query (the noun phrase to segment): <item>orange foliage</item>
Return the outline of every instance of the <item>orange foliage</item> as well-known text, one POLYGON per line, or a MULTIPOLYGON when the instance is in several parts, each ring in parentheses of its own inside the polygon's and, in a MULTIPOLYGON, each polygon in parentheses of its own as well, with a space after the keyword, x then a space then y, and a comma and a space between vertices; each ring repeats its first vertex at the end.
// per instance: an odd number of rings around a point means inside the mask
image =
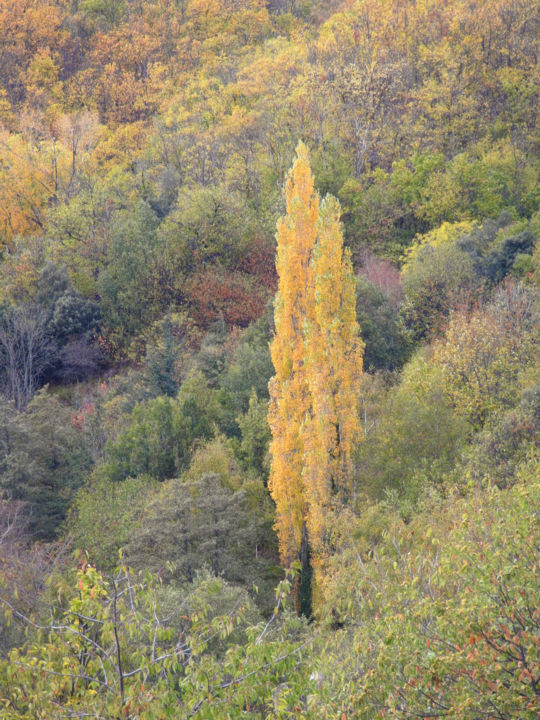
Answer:
POLYGON ((344 252, 340 223, 340 206, 335 198, 327 197, 319 208, 319 197, 315 194, 306 146, 299 144, 297 158, 287 180, 286 191, 287 215, 278 222, 278 253, 277 266, 279 285, 275 305, 275 335, 271 345, 271 353, 276 373, 270 384, 269 424, 272 430, 270 487, 276 506, 276 524, 282 561, 287 567, 299 559, 305 573, 307 555, 311 554, 311 562, 317 574, 325 553, 324 538, 328 517, 336 503, 350 496, 352 481, 352 452, 360 434, 357 406, 358 383, 362 370, 362 346, 358 336, 355 303, 355 283, 349 252, 344 252))
POLYGON ((65 166, 65 152, 52 141, 46 142, 32 142, 21 135, 11 134, 0 130, 0 192, 2 199, 0 206, 0 250, 5 246, 9 246, 16 235, 32 234, 44 228, 45 219, 44 214, 47 204, 53 201, 59 185, 59 179, 65 166))
POLYGON ((67 10, 68 3, 39 0, 0 0, 0 85, 8 89, 10 102, 18 104, 25 98, 25 74, 33 58, 40 53, 61 47, 66 35, 62 30, 62 22, 67 10))
POLYGON ((185 296, 190 308, 192 316, 199 326, 206 327, 218 320, 222 320, 228 325, 233 326, 246 327, 254 320, 260 317, 270 296, 268 290, 251 277, 239 272, 225 272, 219 267, 209 267, 195 274, 188 282, 184 290, 185 296))
POLYGON ((300 557, 305 525, 306 505, 303 483, 304 448, 303 425, 310 408, 309 388, 305 365, 305 351, 302 324, 313 321, 313 270, 311 262, 316 238, 316 225, 319 213, 319 198, 315 191, 306 147, 301 143, 297 150, 297 157, 287 179, 286 192, 287 214, 279 220, 277 231, 277 270, 279 278, 278 292, 275 303, 275 335, 271 345, 271 354, 276 373, 270 384, 269 422, 272 433, 270 452, 272 459, 269 485, 276 505, 276 525, 282 562, 288 567, 300 557))
POLYGON ((356 318, 355 280, 349 250, 343 250, 343 238, 340 225, 341 208, 337 200, 329 195, 322 203, 318 228, 318 236, 313 259, 314 285, 314 317, 312 325, 306 324, 304 329, 306 365, 311 401, 311 416, 305 422, 305 452, 303 476, 307 508, 307 520, 309 535, 316 557, 320 559, 325 553, 324 538, 328 515, 336 504, 350 499, 352 494, 352 454, 360 435, 358 407, 358 385, 362 371, 362 343, 356 318))
POLYGON ((276 288, 275 253, 274 247, 270 247, 270 245, 261 238, 254 238, 241 259, 239 265, 239 270, 250 275, 255 276, 260 283, 274 293, 276 288))

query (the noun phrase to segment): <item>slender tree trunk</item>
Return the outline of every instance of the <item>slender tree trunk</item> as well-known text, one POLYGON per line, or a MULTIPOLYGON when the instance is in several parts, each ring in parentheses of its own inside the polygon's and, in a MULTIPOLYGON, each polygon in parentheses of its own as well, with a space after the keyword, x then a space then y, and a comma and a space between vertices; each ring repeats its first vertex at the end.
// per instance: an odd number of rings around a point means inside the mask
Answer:
POLYGON ((312 615, 312 576, 313 572, 311 562, 311 551, 306 524, 304 523, 302 530, 302 540, 300 550, 300 562, 301 566, 298 581, 297 603, 298 603, 297 611, 309 619, 312 615))

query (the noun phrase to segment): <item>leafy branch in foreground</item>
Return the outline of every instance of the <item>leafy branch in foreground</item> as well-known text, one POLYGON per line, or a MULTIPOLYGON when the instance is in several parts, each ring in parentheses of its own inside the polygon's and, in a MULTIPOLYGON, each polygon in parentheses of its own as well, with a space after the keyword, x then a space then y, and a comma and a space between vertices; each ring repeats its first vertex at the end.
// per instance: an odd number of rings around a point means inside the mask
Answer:
POLYGON ((51 622, 43 624, 20 613, 10 601, 2 600, 6 614, 28 625, 29 640, 24 647, 13 650, 0 665, 0 684, 3 688, 0 715, 4 719, 79 717, 112 718, 219 718, 225 706, 229 717, 240 717, 250 707, 264 708, 267 714, 276 710, 275 687, 287 685, 287 693, 281 692, 279 702, 301 703, 297 681, 304 650, 311 641, 302 622, 284 608, 291 584, 291 574, 277 587, 275 611, 267 623, 249 627, 246 617, 247 607, 239 602, 227 613, 215 613, 223 581, 204 577, 182 598, 174 597, 151 574, 140 575, 124 566, 108 577, 86 563, 76 573, 74 585, 59 583, 55 589, 60 606, 50 608, 51 622))

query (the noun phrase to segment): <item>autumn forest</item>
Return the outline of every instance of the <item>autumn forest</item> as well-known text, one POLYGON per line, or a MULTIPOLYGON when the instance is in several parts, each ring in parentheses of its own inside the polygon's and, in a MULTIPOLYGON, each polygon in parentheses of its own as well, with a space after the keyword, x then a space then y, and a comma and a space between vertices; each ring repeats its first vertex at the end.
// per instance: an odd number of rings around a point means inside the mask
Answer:
POLYGON ((189 720, 375 720, 535 720, 540 714, 540 351, 540 196, 539 69, 540 5, 529 0, 0 0, 0 720, 189 720))

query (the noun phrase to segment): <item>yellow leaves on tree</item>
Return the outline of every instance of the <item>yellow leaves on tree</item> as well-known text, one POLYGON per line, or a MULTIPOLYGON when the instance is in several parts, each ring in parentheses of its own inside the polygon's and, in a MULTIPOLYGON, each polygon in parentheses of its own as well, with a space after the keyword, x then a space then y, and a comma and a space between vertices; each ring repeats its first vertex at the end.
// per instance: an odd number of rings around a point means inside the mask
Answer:
POLYGON ((47 211, 70 195, 74 181, 79 173, 95 171, 91 157, 101 134, 96 115, 85 110, 67 115, 60 114, 50 125, 42 122, 29 123, 25 133, 12 133, 0 127, 0 227, 0 250, 11 247, 16 236, 30 236, 44 231, 47 224, 47 211))
POLYGON ((538 315, 535 303, 527 288, 513 281, 508 282, 498 290, 490 304, 471 313, 463 312, 454 313, 449 323, 445 336, 433 345, 433 359, 442 370, 442 390, 459 416, 463 416, 476 430, 482 428, 490 414, 514 407, 518 401, 521 383, 520 374, 527 383, 527 371, 532 371, 537 354, 538 315))
POLYGON ((313 255, 314 297, 314 317, 311 324, 305 323, 305 343, 306 363, 311 403, 311 412, 305 428, 305 441, 304 480, 306 501, 309 509, 307 518, 309 538, 317 556, 324 552, 325 519, 337 497, 342 501, 352 495, 352 452, 359 435, 358 406, 358 383, 362 370, 362 347, 356 320, 355 283, 349 251, 344 251, 340 223, 341 207, 334 197, 328 197, 322 202, 318 228, 318 238, 313 255))
POLYGON ((301 142, 297 150, 297 157, 286 183, 287 214, 277 223, 277 266, 279 286, 275 304, 275 336, 271 345, 271 353, 276 373, 271 382, 269 420, 272 432, 270 488, 276 504, 277 518, 276 522, 282 562, 286 567, 300 560, 302 570, 297 596, 297 609, 309 610, 309 603, 300 597, 300 588, 323 555, 326 518, 333 506, 350 493, 352 473, 351 453, 359 432, 356 385, 362 371, 361 350, 355 314, 354 279, 349 255, 344 251, 339 219, 341 210, 338 201, 328 196, 321 205, 314 189, 307 149, 301 142))
POLYGON ((310 394, 305 362, 305 349, 303 325, 312 321, 314 312, 313 301, 313 274, 312 257, 317 231, 316 226, 319 214, 319 200, 315 192, 306 148, 301 144, 298 149, 298 157, 287 180, 286 189, 287 214, 278 221, 277 238, 278 242, 276 267, 279 277, 279 286, 275 304, 275 336, 271 345, 271 354, 276 373, 270 384, 270 400, 269 421, 272 433, 271 451, 272 461, 270 484, 277 511, 276 528, 278 533, 282 563, 289 567, 300 555, 306 512, 303 484, 304 449, 302 429, 310 409, 310 394))
POLYGON ((9 246, 16 235, 29 235, 44 228, 44 213, 49 199, 54 195, 59 166, 57 148, 52 143, 37 145, 28 141, 20 135, 13 134, 0 130, 0 193, 2 200, 0 211, 0 251, 4 246, 9 246))

